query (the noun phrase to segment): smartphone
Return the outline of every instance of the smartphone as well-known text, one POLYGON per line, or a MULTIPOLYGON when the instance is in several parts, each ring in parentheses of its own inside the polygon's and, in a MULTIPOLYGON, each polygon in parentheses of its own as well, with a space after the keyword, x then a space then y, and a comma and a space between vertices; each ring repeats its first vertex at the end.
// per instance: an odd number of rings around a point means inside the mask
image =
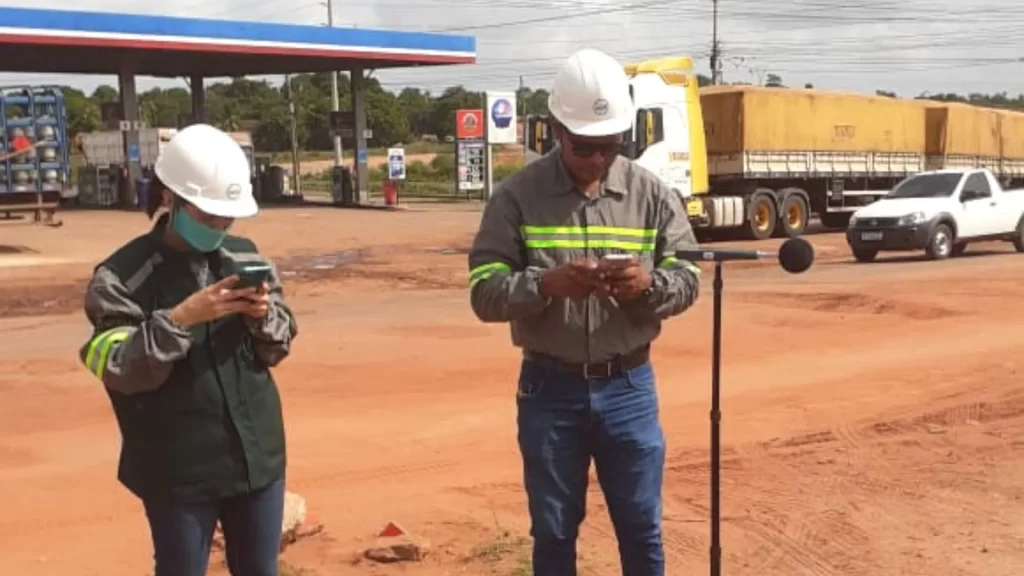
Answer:
POLYGON ((271 270, 271 266, 260 263, 253 263, 240 265, 235 273, 239 276, 240 280, 232 289, 238 289, 254 287, 259 288, 262 284, 268 280, 271 270))
POLYGON ((636 256, 631 254, 606 254, 601 257, 601 264, 607 267, 609 266, 616 267, 627 265, 636 261, 636 256))
POLYGON ((635 256, 631 254, 606 254, 602 256, 602 260, 609 262, 631 262, 635 260, 635 256))

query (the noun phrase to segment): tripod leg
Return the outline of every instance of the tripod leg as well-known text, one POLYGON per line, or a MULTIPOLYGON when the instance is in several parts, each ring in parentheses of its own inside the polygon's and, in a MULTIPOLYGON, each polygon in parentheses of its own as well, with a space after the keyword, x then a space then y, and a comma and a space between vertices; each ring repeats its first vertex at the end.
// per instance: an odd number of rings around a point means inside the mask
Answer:
POLYGON ((721 328, 723 280, 722 262, 715 262, 715 277, 713 283, 713 337, 711 407, 710 416, 711 438, 711 480, 710 484, 711 500, 710 504, 711 526, 710 571, 711 576, 721 576, 720 511, 720 424, 721 420, 720 399, 721 328))

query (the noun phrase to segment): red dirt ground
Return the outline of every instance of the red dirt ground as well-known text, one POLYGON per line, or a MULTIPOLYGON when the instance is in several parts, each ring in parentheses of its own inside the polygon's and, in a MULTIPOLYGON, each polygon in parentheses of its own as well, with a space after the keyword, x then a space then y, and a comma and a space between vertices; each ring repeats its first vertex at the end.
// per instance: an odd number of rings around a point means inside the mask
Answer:
MULTIPOLYGON (((820 261, 804 276, 788 276, 769 263, 731 267, 726 278, 724 405, 723 539, 726 574, 741 576, 863 575, 1016 576, 1024 560, 1024 419, 1022 262, 1008 245, 981 246, 950 262, 882 261, 872 265, 852 265, 841 234, 811 234, 820 261)), ((479 219, 477 207, 445 207, 395 212, 303 208, 272 209, 238 227, 278 261, 301 329, 294 354, 276 373, 284 397, 290 454, 289 487, 305 496, 327 531, 286 550, 284 562, 317 575, 528 575, 527 523, 515 435, 514 386, 518 359, 505 326, 478 323, 467 305, 465 253, 479 219), (382 566, 355 560, 379 528, 392 519, 432 542, 432 554, 419 565, 382 566)), ((94 262, 148 225, 138 213, 65 212, 62 229, 0 224, 0 482, 0 574, 138 576, 152 572, 151 549, 141 506, 114 480, 119 436, 106 397, 75 356, 89 330, 80 310, 82 285, 94 262)), ((667 325, 654 350, 669 451, 665 491, 665 525, 669 575, 704 573, 708 546, 708 399, 711 293, 710 273, 699 305, 667 325)), ((583 575, 617 575, 615 546, 600 494, 594 487, 580 545, 583 575)))

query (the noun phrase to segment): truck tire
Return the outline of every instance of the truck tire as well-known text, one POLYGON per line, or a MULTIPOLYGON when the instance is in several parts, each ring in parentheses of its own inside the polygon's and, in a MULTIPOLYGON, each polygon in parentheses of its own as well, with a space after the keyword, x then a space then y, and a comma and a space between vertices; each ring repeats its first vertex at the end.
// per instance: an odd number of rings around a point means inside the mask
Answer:
POLYGON ((954 243, 954 238, 950 226, 941 222, 933 230, 926 247, 926 254, 929 259, 936 260, 940 260, 948 258, 952 254, 954 243))
POLYGON ((823 226, 830 229, 846 229, 849 225, 849 223, 852 213, 824 213, 820 215, 820 219, 823 226))
MULTIPOLYGON (((802 194, 792 191, 786 195, 779 209, 779 223, 777 229, 781 236, 791 238, 799 237, 805 232, 809 217, 809 206, 802 194)), ((783 193, 788 192, 784 189, 783 193)))
POLYGON ((1019 221, 1015 232, 1013 238, 1013 243, 1015 250, 1019 253, 1024 252, 1024 216, 1019 221))
POLYGON ((747 231, 752 240, 762 240, 772 238, 778 218, 774 194, 771 190, 759 189, 751 198, 748 212, 747 231))

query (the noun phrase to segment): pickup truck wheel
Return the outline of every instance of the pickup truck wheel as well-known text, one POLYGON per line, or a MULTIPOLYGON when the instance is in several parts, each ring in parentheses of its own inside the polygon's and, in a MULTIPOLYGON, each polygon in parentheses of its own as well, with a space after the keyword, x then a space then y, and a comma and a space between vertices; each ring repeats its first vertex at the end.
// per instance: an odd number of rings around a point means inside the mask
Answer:
POLYGON ((1024 252, 1024 218, 1022 218, 1018 223, 1016 231, 1013 238, 1013 244, 1017 252, 1024 252))
POLYGON ((774 232, 778 217, 774 199, 769 193, 757 193, 751 200, 749 208, 748 229, 748 233, 752 240, 762 240, 770 238, 774 232))
POLYGON ((926 248, 926 254, 930 259, 937 260, 946 259, 952 254, 954 241, 952 232, 948 225, 944 224, 939 224, 933 231, 926 248))
POLYGON ((878 250, 867 248, 855 248, 853 251, 853 255, 858 262, 867 263, 873 262, 876 258, 878 254, 878 250))

